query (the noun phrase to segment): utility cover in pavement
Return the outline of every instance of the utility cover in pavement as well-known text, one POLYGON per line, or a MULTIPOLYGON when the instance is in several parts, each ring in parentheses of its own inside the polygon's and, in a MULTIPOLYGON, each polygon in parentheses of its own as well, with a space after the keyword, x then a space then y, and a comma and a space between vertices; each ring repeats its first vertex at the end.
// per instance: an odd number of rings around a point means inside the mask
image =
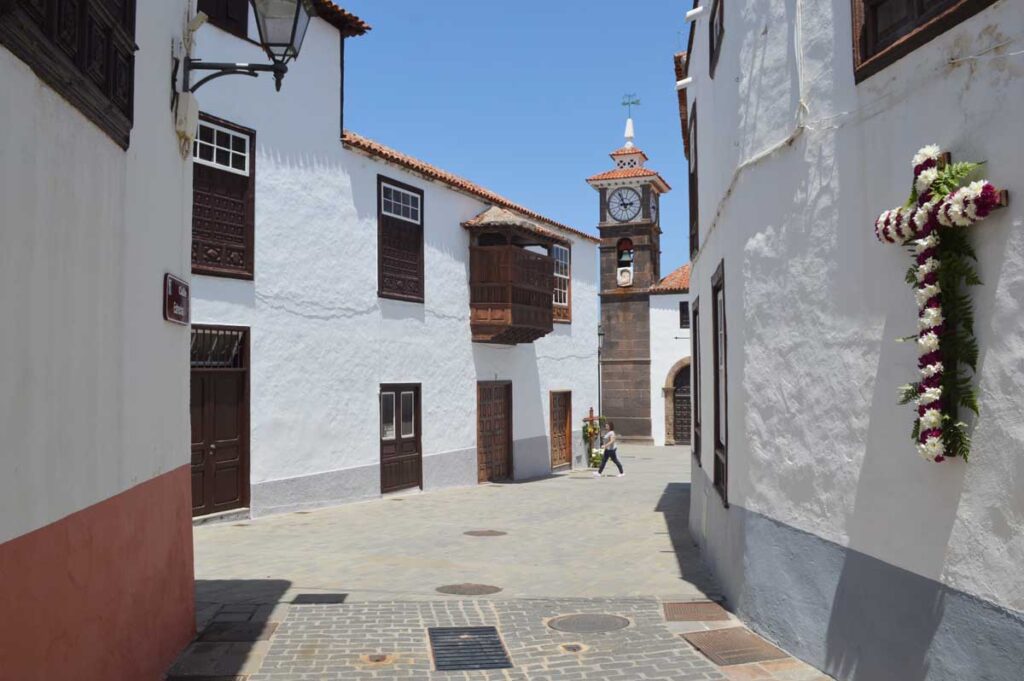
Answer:
POLYGON ((471 531, 464 532, 465 535, 477 537, 488 537, 505 536, 507 533, 503 531, 493 530, 473 530, 471 531))
POLYGON ((726 610, 717 603, 713 602, 674 602, 672 603, 664 603, 664 613, 666 621, 673 622, 714 621, 726 621, 730 619, 726 610))
POLYGON ((742 627, 729 628, 683 634, 683 638, 699 650, 713 662, 720 666, 743 664, 787 658, 788 655, 752 632, 742 627))
POLYGON ((432 627, 428 630, 436 671, 446 671, 504 669, 513 667, 495 627, 432 627))
POLYGON ((503 591, 500 587, 488 585, 467 583, 463 584, 447 585, 436 588, 436 592, 453 595, 472 596, 489 595, 503 591))
POLYGON ((572 633, 600 633, 618 630, 628 627, 631 622, 627 619, 616 615, 598 614, 579 614, 556 617, 547 623, 550 628, 560 631, 572 633))

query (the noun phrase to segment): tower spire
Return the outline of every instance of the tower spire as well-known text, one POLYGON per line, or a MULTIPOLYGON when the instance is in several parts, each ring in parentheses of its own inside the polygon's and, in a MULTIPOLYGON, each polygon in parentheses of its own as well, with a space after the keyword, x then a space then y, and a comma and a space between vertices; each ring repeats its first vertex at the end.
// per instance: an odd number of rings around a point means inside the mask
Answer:
POLYGON ((630 93, 623 96, 621 105, 627 108, 627 119, 625 131, 625 140, 626 138, 625 148, 632 148, 635 146, 634 141, 634 127, 631 112, 632 106, 639 106, 642 102, 637 98, 635 93, 630 93))
POLYGON ((634 127, 633 120, 630 116, 626 121, 625 134, 625 148, 632 148, 635 146, 634 141, 634 127))

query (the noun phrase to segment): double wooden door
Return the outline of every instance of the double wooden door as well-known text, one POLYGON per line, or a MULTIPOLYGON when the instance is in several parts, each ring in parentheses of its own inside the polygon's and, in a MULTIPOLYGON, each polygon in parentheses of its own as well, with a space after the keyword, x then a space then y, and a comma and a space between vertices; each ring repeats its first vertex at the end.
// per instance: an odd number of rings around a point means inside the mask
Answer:
POLYGON ((381 450, 380 458, 381 488, 382 493, 422 486, 421 407, 420 399, 421 393, 419 384, 388 384, 381 386, 380 396, 381 450))
POLYGON ((246 330, 209 327, 195 327, 192 332, 192 364, 190 390, 192 504, 194 517, 239 508, 248 504, 248 370, 245 358, 247 353, 247 334, 246 330))
POLYGON ((571 435, 571 391, 559 392, 551 391, 550 396, 550 429, 551 451, 551 466, 553 470, 571 465, 572 450, 571 435))
POLYGON ((692 410, 690 372, 689 368, 684 368, 678 372, 674 380, 673 397, 673 431, 672 435, 675 445, 691 445, 692 410))
POLYGON ((478 482, 496 481, 511 478, 512 472, 512 382, 495 382, 478 382, 478 397, 477 406, 478 420, 477 439, 478 461, 478 482))

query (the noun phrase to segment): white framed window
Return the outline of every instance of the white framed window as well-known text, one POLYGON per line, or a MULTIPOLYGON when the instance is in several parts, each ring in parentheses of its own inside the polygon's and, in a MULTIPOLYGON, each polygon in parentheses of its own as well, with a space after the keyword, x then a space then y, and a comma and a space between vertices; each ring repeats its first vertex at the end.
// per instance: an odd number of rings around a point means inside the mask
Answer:
POLYGON ((413 392, 401 392, 401 437, 412 437, 415 433, 415 396, 413 392))
POLYGON ((381 394, 381 440, 394 440, 396 435, 395 402, 395 394, 392 392, 386 392, 381 394))
POLYGON ((193 154, 194 162, 218 168, 233 173, 246 176, 250 175, 250 140, 248 136, 207 121, 199 121, 196 137, 193 143, 193 154))
POLYGON ((554 291, 553 304, 565 307, 569 306, 570 276, 570 252, 569 248, 555 244, 553 248, 554 270, 554 291))
POLYGON ((417 224, 421 224, 421 200, 419 195, 382 182, 381 187, 381 210, 383 214, 391 216, 417 224))

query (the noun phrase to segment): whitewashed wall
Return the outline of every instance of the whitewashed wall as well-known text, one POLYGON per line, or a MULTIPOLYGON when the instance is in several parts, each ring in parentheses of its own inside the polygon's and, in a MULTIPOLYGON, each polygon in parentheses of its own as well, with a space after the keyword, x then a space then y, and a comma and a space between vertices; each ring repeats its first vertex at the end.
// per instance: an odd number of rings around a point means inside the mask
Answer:
POLYGON ((0 46, 0 122, 0 369, 0 543, 19 536, 188 463, 187 363, 189 330, 163 321, 161 305, 164 272, 189 277, 191 167, 180 158, 169 108, 169 46, 184 24, 185 2, 138 2, 134 129, 126 152, 34 74, 27 65, 0 46))
POLYGON ((688 300, 688 294, 657 294, 650 296, 651 414, 653 439, 656 446, 664 446, 666 441, 666 410, 667 406, 664 388, 670 384, 672 370, 682 360, 691 355, 690 330, 680 328, 680 315, 679 306, 682 301, 688 300))
MULTIPOLYGON (((279 96, 269 80, 238 79, 233 91, 216 82, 199 91, 203 111, 257 129, 255 281, 250 282, 203 276, 194 277, 194 322, 241 325, 252 327, 251 446, 252 513, 259 514, 303 506, 327 504, 379 494, 379 436, 377 395, 381 383, 404 382, 422 384, 424 488, 476 483, 476 380, 512 380, 516 478, 532 477, 549 471, 548 390, 572 389, 574 429, 578 429, 588 407, 596 406, 597 376, 596 244, 573 238, 573 321, 533 344, 506 347, 472 344, 469 319, 468 234, 459 224, 486 209, 485 202, 364 155, 343 149, 339 137, 338 32, 320 20, 312 21, 299 61, 291 67, 279 96), (423 189, 425 225, 425 304, 380 299, 377 295, 377 173, 423 189)), ((228 53, 255 60, 241 41, 212 27, 202 29, 201 57, 210 58, 228 53)), ((373 93, 345 92, 349 102, 373 93)))
POLYGON ((856 86, 852 77, 850 2, 774 1, 726 4, 724 47, 713 82, 708 76, 706 23, 697 25, 687 98, 697 102, 700 131, 700 254, 695 258, 690 294, 701 299, 704 433, 712 432, 711 275, 724 258, 728 327, 729 509, 707 487, 712 462, 711 437, 704 437, 701 472, 695 469, 692 524, 731 599, 763 631, 841 678, 886 679, 1020 678, 1009 660, 1024 656, 1024 484, 1023 432, 1020 419, 1024 326, 1018 304, 1024 293, 1024 208, 1018 200, 973 230, 984 286, 973 290, 981 352, 978 383, 982 413, 973 430, 973 459, 936 464, 919 460, 909 437, 913 409, 897 406, 897 387, 915 378, 915 348, 893 340, 915 330, 915 303, 903 276, 909 261, 905 251, 876 242, 871 225, 877 214, 906 200, 912 177, 910 159, 920 146, 936 142, 960 160, 986 160, 990 180, 1019 194, 1024 182, 1024 142, 1019 122, 1024 100, 1024 62, 1020 57, 952 62, 1004 43, 988 57, 1019 49, 1024 17, 1017 0, 1001 0, 856 86), (732 177, 739 165, 795 135, 795 142, 732 177), (798 103, 806 103, 805 126, 797 132, 798 103))

